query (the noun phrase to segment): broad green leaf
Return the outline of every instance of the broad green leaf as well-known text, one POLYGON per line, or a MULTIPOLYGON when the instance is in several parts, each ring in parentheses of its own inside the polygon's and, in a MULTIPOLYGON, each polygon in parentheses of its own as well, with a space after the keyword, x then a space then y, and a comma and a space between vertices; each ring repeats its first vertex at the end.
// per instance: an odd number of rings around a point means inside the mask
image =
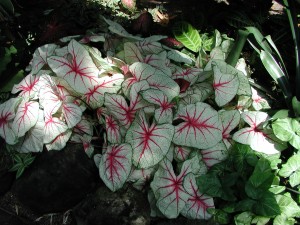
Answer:
POLYGON ((187 48, 194 52, 198 52, 201 46, 201 39, 198 31, 190 24, 186 22, 179 22, 174 26, 173 31, 175 38, 179 41, 187 48))
POLYGON ((3 0, 0 2, 0 6, 1 4, 9 13, 14 14, 14 7, 11 1, 12 0, 3 0))
POLYGON ((139 168, 148 168, 154 166, 162 160, 169 150, 174 133, 174 127, 170 124, 164 124, 158 125, 155 123, 150 124, 147 120, 143 111, 140 112, 128 130, 126 134, 125 141, 131 145, 134 150, 133 153, 133 164, 139 168))
POLYGON ((239 214, 234 217, 235 225, 251 225, 251 222, 253 218, 253 213, 249 212, 244 212, 240 214, 239 214))
POLYGON ((287 194, 283 195, 276 195, 276 199, 281 211, 281 215, 285 215, 288 219, 289 218, 295 217, 300 218, 300 209, 299 205, 295 202, 291 196, 287 194))
POLYGON ((218 113, 212 107, 205 103, 198 102, 198 103, 180 107, 176 116, 175 119, 181 121, 175 128, 175 134, 172 142, 178 145, 193 147, 202 149, 206 149, 211 147, 217 144, 222 138, 222 129, 220 119, 218 113))
POLYGON ((254 216, 253 220, 250 222, 253 224, 260 225, 264 225, 268 224, 268 223, 270 220, 270 218, 261 216, 254 216))
POLYGON ((300 163, 299 165, 300 159, 300 155, 298 154, 296 154, 289 158, 285 165, 284 163, 279 171, 279 175, 283 177, 289 177, 289 181, 291 185, 291 186, 295 186, 299 184, 300 184, 300 179, 299 181, 300 175, 300 163))
POLYGON ((102 156, 100 160, 99 169, 100 176, 106 185, 111 191, 115 191, 119 189, 123 186, 127 179, 130 173, 132 164, 131 162, 132 154, 132 149, 129 144, 123 143, 124 144, 108 146, 106 152, 102 156))
POLYGON ((263 216, 270 217, 279 215, 281 212, 278 204, 273 193, 269 192, 265 192, 263 196, 258 200, 257 200, 256 204, 254 204, 253 208, 253 212, 258 215, 263 216))
POLYGON ((200 192, 201 192, 210 196, 215 197, 222 197, 222 191, 223 193, 222 185, 219 179, 215 176, 210 174, 205 174, 207 175, 203 175, 197 178, 197 184, 199 188, 200 192))
POLYGON ((280 216, 276 216, 274 220, 273 225, 293 225, 297 222, 296 221, 294 218, 290 218, 284 215, 278 215, 280 216))

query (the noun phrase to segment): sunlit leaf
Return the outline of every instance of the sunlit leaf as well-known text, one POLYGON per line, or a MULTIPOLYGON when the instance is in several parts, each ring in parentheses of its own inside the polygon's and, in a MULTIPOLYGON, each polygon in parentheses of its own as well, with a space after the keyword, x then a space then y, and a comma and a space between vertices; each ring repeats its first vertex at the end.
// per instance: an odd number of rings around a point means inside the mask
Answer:
POLYGON ((132 150, 130 145, 126 144, 122 144, 120 145, 116 145, 108 146, 106 151, 103 155, 100 160, 99 169, 100 176, 106 185, 110 190, 115 191, 121 188, 126 181, 130 173, 131 169, 131 162, 132 150))

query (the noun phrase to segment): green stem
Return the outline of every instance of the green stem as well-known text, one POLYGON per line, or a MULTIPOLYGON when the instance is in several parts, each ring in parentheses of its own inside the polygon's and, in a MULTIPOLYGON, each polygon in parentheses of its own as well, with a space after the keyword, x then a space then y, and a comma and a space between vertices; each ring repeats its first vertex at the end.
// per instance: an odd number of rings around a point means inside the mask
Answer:
POLYGON ((300 38, 299 29, 298 29, 295 9, 294 0, 283 0, 286 10, 287 14, 291 29, 293 39, 295 48, 296 66, 296 75, 295 73, 296 84, 295 82, 296 88, 295 86, 297 100, 300 101, 300 66, 299 62, 300 58, 300 38))
POLYGON ((233 47, 230 52, 227 58, 226 57, 226 62, 230 65, 234 67, 235 67, 237 63, 241 53, 246 41, 249 34, 249 32, 245 30, 240 30, 242 29, 238 30, 238 35, 237 39, 234 44, 233 47))

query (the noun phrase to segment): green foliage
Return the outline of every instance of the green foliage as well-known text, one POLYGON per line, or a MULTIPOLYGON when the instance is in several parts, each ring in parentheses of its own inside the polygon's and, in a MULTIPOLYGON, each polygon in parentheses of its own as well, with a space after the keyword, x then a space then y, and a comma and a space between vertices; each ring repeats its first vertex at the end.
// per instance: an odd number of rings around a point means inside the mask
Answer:
POLYGON ((30 166, 33 162, 35 158, 31 153, 25 153, 27 154, 22 153, 18 153, 11 151, 11 153, 13 160, 13 165, 11 169, 10 167, 10 171, 15 172, 16 172, 16 179, 17 179, 22 175, 26 168, 30 166))

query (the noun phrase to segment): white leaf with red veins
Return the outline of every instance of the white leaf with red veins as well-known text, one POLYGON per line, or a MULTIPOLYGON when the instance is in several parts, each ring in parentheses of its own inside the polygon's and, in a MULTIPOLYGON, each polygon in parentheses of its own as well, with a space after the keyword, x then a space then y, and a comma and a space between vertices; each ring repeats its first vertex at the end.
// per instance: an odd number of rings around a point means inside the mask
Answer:
POLYGON ((100 160, 99 169, 100 176, 106 185, 111 191, 115 191, 119 189, 123 186, 127 179, 130 173, 132 164, 131 162, 132 152, 131 146, 129 144, 123 143, 125 144, 108 146, 106 151, 103 155, 100 160))
POLYGON ((141 91, 149 89, 149 85, 147 81, 143 80, 138 82, 137 82, 133 84, 130 90, 130 108, 135 111, 141 108, 144 108, 149 105, 141 96, 140 93, 141 91))
POLYGON ((135 116, 135 110, 130 108, 127 103, 125 99, 122 95, 106 93, 105 96, 105 101, 104 105, 106 106, 108 111, 115 117, 118 122, 119 120, 120 125, 125 126, 125 128, 128 128, 133 121, 135 116))
POLYGON ((81 121, 82 113, 82 112, 81 108, 77 105, 73 103, 63 103, 62 106, 62 111, 64 115, 64 117, 68 126, 68 128, 72 128, 78 123, 81 121))
POLYGON ((28 102, 25 100, 20 103, 20 104, 17 110, 16 115, 12 124, 12 128, 17 136, 20 137, 24 136, 27 131, 35 125, 38 119, 39 106, 39 102, 31 101, 28 102))
POLYGON ((182 209, 181 214, 189 219, 203 219, 207 220, 211 218, 211 216, 207 211, 208 208, 214 208, 214 205, 213 198, 209 196, 203 194, 199 192, 199 189, 196 183, 195 177, 194 174, 190 173, 184 178, 184 187, 187 192, 189 195, 189 197, 186 203, 184 208, 182 209))
POLYGON ((82 135, 86 134, 92 136, 93 134, 93 126, 91 122, 89 122, 89 120, 83 116, 80 122, 76 124, 73 130, 74 133, 77 133, 82 135))
POLYGON ((29 74, 18 84, 13 86, 11 93, 15 94, 19 92, 19 96, 23 97, 25 99, 36 99, 40 88, 39 81, 40 76, 35 76, 31 74, 29 74))
POLYGON ((275 136, 272 130, 267 128, 264 129, 263 126, 264 122, 268 120, 268 114, 263 112, 248 111, 241 114, 241 118, 248 124, 251 126, 243 128, 236 132, 233 136, 233 140, 240 143, 249 145, 253 150, 267 154, 275 154, 282 150, 286 148, 287 146, 275 136))
POLYGON ((83 97, 85 101, 90 107, 94 109, 98 108, 102 106, 104 102, 104 94, 107 93, 117 93, 117 92, 121 87, 121 85, 124 80, 124 76, 121 74, 115 74, 112 76, 106 76, 98 79, 98 85, 88 88, 88 90, 84 95, 84 97, 83 97))
POLYGON ((172 72, 170 68, 168 67, 169 61, 169 59, 167 59, 167 55, 166 51, 164 51, 158 54, 147 55, 145 59, 144 58, 144 63, 146 63, 150 65, 167 76, 170 77, 172 76, 172 72))
POLYGON ((176 121, 177 119, 180 123, 175 128, 175 133, 173 141, 176 145, 193 147, 197 148, 204 149, 211 147, 215 145, 222 140, 222 128, 219 116, 217 112, 209 105, 205 103, 198 102, 198 103, 185 106, 181 106, 178 111, 177 116, 173 119, 176 121))
POLYGON ((262 95, 264 94, 258 93, 258 91, 253 88, 251 88, 252 92, 252 102, 253 100, 252 104, 253 108, 258 111, 264 109, 270 109, 270 106, 267 100, 266 101, 266 96, 262 95))
POLYGON ((49 143, 53 141, 57 136, 67 131, 68 127, 64 122, 55 117, 44 112, 45 114, 45 119, 44 136, 43 143, 49 143))
POLYGON ((219 142, 219 143, 212 147, 207 149, 201 150, 200 149, 200 153, 202 156, 202 162, 203 160, 208 169, 212 167, 214 165, 226 159, 228 155, 227 149, 224 143, 223 142, 219 142))
POLYGON ((62 57, 52 56, 48 58, 48 62, 51 69, 56 73, 58 77, 64 78, 73 89, 80 93, 85 93, 89 88, 98 84, 97 80, 99 72, 98 68, 95 65, 87 50, 80 44, 77 41, 73 40, 68 44, 68 51, 71 56, 70 61, 62 57))
POLYGON ((16 143, 17 141, 17 137, 15 133, 12 128, 12 124, 13 120, 15 117, 15 109, 20 102, 21 100, 21 98, 12 98, 8 100, 0 105, 0 135, 4 140, 5 138, 6 143, 12 145, 16 143))
POLYGON ((162 124, 167 123, 171 124, 173 120, 173 113, 172 108, 174 107, 174 103, 171 103, 171 99, 161 91, 159 90, 151 88, 142 92, 141 93, 142 97, 149 102, 158 106, 160 107, 155 110, 155 114, 154 117, 158 124, 162 124))
POLYGON ((31 64, 32 68, 31 73, 33 74, 37 74, 43 67, 43 66, 47 64, 47 59, 48 57, 53 55, 55 50, 58 46, 54 44, 47 44, 45 45, 40 47, 36 50, 35 51, 33 55, 32 66, 31 64))
POLYGON ((66 130, 66 131, 58 135, 51 143, 47 144, 46 145, 47 150, 62 150, 66 145, 71 136, 72 132, 71 130, 66 130))
POLYGON ((175 150, 174 148, 175 153, 174 158, 178 161, 182 162, 188 159, 189 156, 192 151, 193 150, 189 147, 183 146, 175 146, 175 150))
POLYGON ((56 84, 51 76, 47 75, 45 75, 40 78, 40 83, 43 88, 40 89, 40 91, 39 96, 40 96, 39 100, 40 106, 44 109, 45 113, 52 114, 56 113, 59 108, 60 108, 62 104, 62 100, 63 100, 60 96, 59 90, 56 85, 56 84))
POLYGON ((219 65, 218 63, 214 62, 212 64, 214 75, 213 87, 215 91, 215 100, 218 106, 223 106, 229 102, 236 96, 239 86, 239 80, 236 74, 236 71, 232 71, 230 66, 226 64, 227 65, 223 67, 222 68, 223 64, 219 65))
POLYGON ((198 68, 194 68, 190 67, 191 68, 181 68, 179 69, 172 75, 173 79, 183 79, 191 83, 192 86, 195 82, 196 82, 200 75, 203 70, 203 69, 198 68))
POLYGON ((222 130, 223 141, 227 148, 228 149, 230 148, 232 144, 230 143, 232 142, 231 138, 231 134, 230 134, 233 129, 237 127, 240 122, 240 112, 237 110, 229 110, 227 111, 220 111, 219 114, 221 119, 223 131, 222 130))
POLYGON ((105 122, 107 137, 107 139, 110 143, 115 144, 121 143, 122 139, 121 132, 120 133, 120 128, 119 124, 118 124, 116 119, 111 115, 107 115, 106 117, 105 115, 105 122))
POLYGON ((185 206, 186 203, 189 197, 189 195, 185 190, 183 186, 184 178, 186 175, 192 171, 191 164, 192 159, 185 161, 178 176, 175 175, 171 162, 166 158, 159 164, 159 168, 155 174, 153 180, 150 185, 153 192, 157 201, 156 205, 163 215, 164 215, 168 218, 176 218, 185 206))
POLYGON ((138 48, 134 43, 130 42, 126 42, 124 45, 125 61, 128 64, 132 64, 136 62, 143 62, 143 57, 138 48))
POLYGON ((144 112, 140 111, 136 118, 130 127, 127 131, 125 139, 127 144, 128 142, 134 150, 133 155, 133 164, 139 168, 148 168, 153 166, 160 162, 164 157, 168 153, 174 133, 174 127, 170 124, 166 124, 158 125, 154 123, 149 125, 144 112))
POLYGON ((180 90, 180 88, 178 84, 171 78, 163 74, 159 71, 156 71, 154 76, 149 77, 147 80, 147 83, 148 81, 150 87, 161 90, 162 91, 171 99, 172 99, 179 96, 180 90))
POLYGON ((27 132, 20 148, 18 151, 23 153, 34 152, 42 152, 43 150, 44 126, 45 128, 44 114, 43 110, 39 110, 37 115, 36 115, 38 118, 37 122, 34 127, 33 127, 27 132))
POLYGON ((164 50, 162 46, 158 41, 164 38, 166 38, 166 36, 163 36, 153 35, 149 37, 144 39, 144 40, 137 42, 136 43, 136 44, 140 51, 141 52, 145 55, 150 54, 157 54, 163 51, 164 50))

